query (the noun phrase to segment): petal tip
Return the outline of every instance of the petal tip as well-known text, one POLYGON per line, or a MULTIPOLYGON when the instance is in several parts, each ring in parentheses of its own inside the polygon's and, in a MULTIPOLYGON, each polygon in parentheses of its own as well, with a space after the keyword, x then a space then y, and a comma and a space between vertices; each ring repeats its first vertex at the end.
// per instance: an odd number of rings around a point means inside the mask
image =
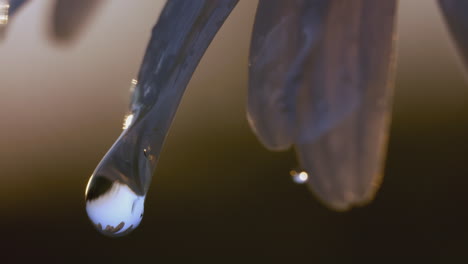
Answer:
MULTIPOLYGON (((330 209, 337 212, 345 212, 349 211, 354 208, 363 207, 367 205, 373 201, 375 197, 380 186, 380 181, 369 186, 363 191, 354 190, 338 189, 331 190, 331 189, 326 190, 309 182, 308 186, 311 191, 316 198, 325 206, 330 209)), ((380 175, 378 178, 381 179, 380 175)))

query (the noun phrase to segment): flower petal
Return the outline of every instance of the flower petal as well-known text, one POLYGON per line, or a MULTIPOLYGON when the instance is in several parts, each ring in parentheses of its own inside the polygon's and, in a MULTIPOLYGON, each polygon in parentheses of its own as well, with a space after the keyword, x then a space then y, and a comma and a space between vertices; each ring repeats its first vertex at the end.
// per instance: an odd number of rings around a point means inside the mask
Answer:
POLYGON ((59 40, 70 40, 79 34, 83 29, 89 19, 93 14, 95 10, 100 4, 104 3, 104 1, 88 0, 56 0, 56 5, 55 3, 52 19, 52 33, 55 38, 59 40))
POLYGON ((95 170, 89 181, 86 193, 88 215, 96 226, 101 230, 114 232, 122 221, 125 225, 118 235, 130 232, 141 222, 144 198, 149 188, 152 176, 156 167, 165 139, 187 85, 199 62, 212 40, 238 1, 234 0, 208 0, 202 1, 170 0, 166 4, 152 33, 138 76, 138 80, 132 83, 135 85, 130 110, 132 117, 121 135, 104 157, 95 170))
POLYGON ((301 164, 308 173, 310 187, 327 205, 337 210, 346 210, 353 206, 365 203, 372 199, 379 185, 382 176, 381 172, 386 150, 387 136, 391 112, 392 85, 394 66, 394 53, 395 19, 397 0, 376 1, 372 0, 338 0, 330 2, 328 13, 323 22, 325 29, 323 37, 317 50, 309 55, 298 92, 297 111, 298 133, 295 139, 297 152, 301 164))
POLYGON ((283 150, 289 148, 292 144, 295 131, 295 119, 296 93, 298 86, 297 78, 309 69, 304 64, 317 45, 322 33, 322 22, 328 5, 328 1, 304 1, 260 0, 256 15, 252 38, 250 54, 248 104, 247 108, 249 123, 262 143, 271 150, 283 150))

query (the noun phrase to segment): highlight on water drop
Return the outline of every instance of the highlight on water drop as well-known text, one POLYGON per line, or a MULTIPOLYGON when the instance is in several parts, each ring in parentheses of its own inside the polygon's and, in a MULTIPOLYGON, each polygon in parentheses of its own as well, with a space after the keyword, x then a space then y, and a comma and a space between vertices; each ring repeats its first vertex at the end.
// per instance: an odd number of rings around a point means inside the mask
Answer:
POLYGON ((125 116, 122 128, 124 130, 128 128, 132 123, 134 115, 132 114, 128 114, 130 115, 125 116))
POLYGON ((292 177, 294 182, 298 184, 302 184, 306 182, 307 181, 309 177, 307 172, 303 171, 298 171, 292 170, 291 169, 290 174, 292 177))
POLYGON ((137 84, 138 84, 138 81, 136 79, 132 79, 131 82, 130 89, 130 93, 133 93, 135 89, 137 84))
POLYGON ((143 217, 145 196, 139 196, 126 185, 117 181, 113 181, 103 176, 93 176, 88 183, 85 194, 86 198, 86 210, 90 219, 98 231, 108 236, 115 237, 126 235, 135 229, 140 223, 143 217))

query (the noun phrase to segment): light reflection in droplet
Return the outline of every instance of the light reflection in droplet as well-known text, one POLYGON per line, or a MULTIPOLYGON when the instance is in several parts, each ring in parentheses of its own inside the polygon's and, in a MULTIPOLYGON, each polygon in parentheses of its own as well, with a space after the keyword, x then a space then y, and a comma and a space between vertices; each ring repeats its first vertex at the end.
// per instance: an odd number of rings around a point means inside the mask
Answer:
POLYGON ((124 120, 123 127, 122 127, 124 130, 128 128, 132 123, 134 115, 132 114, 128 115, 127 115, 124 120))
POLYGON ((2 0, 0 0, 0 26, 2 25, 6 25, 8 22, 9 9, 10 5, 9 5, 8 1, 2 0))
POLYGON ((115 237, 125 235, 129 233, 139 225, 143 217, 145 196, 140 196, 131 190, 128 186, 117 181, 113 181, 101 176, 90 178, 86 191, 86 210, 91 221, 100 232, 108 236, 115 237))
POLYGON ((290 173, 290 174, 292 177, 294 182, 298 184, 302 184, 304 183, 308 180, 308 176, 307 172, 304 171, 298 172, 294 170, 293 169, 290 173))
POLYGON ((132 79, 130 88, 130 92, 133 93, 133 90, 134 92, 136 86, 138 83, 139 82, 135 79, 132 79))

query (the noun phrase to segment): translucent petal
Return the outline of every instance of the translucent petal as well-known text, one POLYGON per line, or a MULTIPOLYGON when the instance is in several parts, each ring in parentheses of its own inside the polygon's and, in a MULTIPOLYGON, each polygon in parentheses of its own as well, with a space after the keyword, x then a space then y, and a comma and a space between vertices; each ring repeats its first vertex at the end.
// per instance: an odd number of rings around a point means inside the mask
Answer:
POLYGON ((123 132, 99 164, 90 179, 86 191, 86 199, 88 215, 98 229, 105 234, 111 236, 118 236, 126 234, 135 228, 141 221, 140 216, 144 210, 143 205, 163 144, 185 89, 195 69, 208 46, 221 26, 236 4, 238 0, 221 0, 199 1, 172 0, 167 2, 155 27, 139 72, 138 81, 131 82, 135 85, 130 110, 131 114, 126 119, 123 132))
POLYGON ((248 118, 249 123, 262 143, 271 150, 281 150, 289 148, 293 142, 295 127, 296 94, 298 86, 297 80, 303 72, 305 62, 316 46, 320 38, 323 18, 329 1, 303 1, 261 0, 258 7, 252 37, 249 64, 248 118))
POLYGON ((373 0, 338 0, 330 2, 329 10, 324 22, 324 35, 316 51, 309 56, 299 85, 297 107, 298 132, 295 139, 298 156, 303 168, 308 172, 310 188, 328 205, 336 210, 345 210, 354 205, 362 204, 372 199, 380 183, 382 166, 384 158, 391 111, 392 86, 394 63, 394 47, 396 0, 377 1, 373 0))
POLYGON ((452 0, 439 0, 439 4, 442 10, 450 30, 457 44, 459 50, 464 59, 465 67, 468 67, 468 1, 452 0))

